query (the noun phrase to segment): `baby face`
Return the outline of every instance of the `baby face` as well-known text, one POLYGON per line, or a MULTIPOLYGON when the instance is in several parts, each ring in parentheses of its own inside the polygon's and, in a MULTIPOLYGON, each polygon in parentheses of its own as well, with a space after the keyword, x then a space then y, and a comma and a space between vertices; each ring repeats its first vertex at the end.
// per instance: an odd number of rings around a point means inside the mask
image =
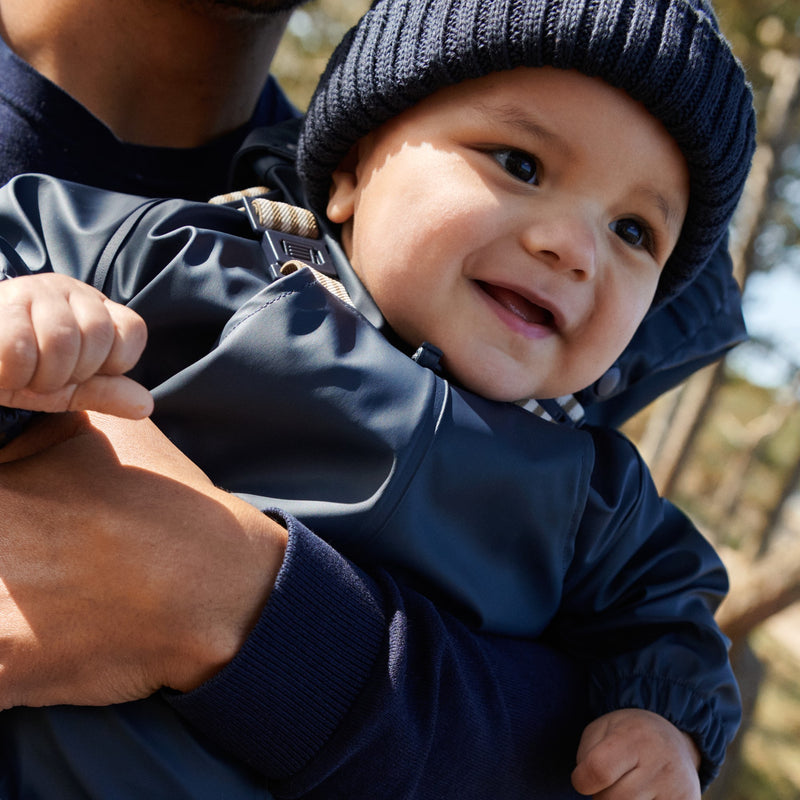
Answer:
POLYGON ((426 340, 444 351, 443 366, 453 378, 471 391, 496 400, 558 397, 586 387, 603 374, 622 352, 651 304, 662 269, 678 239, 688 204, 689 175, 682 153, 658 120, 623 92, 579 73, 551 68, 520 68, 490 75, 437 92, 359 141, 351 158, 334 175, 327 215, 343 225, 343 243, 355 270, 394 330, 413 348, 426 340))

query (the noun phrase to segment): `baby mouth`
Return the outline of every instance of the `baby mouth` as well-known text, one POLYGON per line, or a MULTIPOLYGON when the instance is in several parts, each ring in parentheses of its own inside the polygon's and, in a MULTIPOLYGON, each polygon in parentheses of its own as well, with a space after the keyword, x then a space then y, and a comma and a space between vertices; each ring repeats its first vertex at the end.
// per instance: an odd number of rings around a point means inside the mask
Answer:
POLYGON ((555 328, 555 321, 553 313, 547 309, 529 300, 514 290, 478 281, 479 287, 497 303, 508 311, 528 324, 542 326, 549 328, 555 328))

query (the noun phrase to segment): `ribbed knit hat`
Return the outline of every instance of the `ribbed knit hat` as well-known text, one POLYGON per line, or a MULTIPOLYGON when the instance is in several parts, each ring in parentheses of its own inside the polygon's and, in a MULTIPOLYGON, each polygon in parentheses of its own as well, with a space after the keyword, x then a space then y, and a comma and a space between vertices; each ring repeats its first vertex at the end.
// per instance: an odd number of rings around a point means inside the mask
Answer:
POLYGON ((655 302, 674 295, 694 277, 714 251, 728 227, 748 172, 755 143, 755 118, 751 93, 743 70, 719 30, 714 13, 706 0, 377 0, 360 22, 349 32, 334 53, 311 101, 299 144, 298 167, 313 208, 324 214, 332 174, 358 139, 442 87, 519 66, 572 68, 622 89, 660 119, 683 152, 690 170, 690 197, 687 216, 677 246, 666 265, 655 302))

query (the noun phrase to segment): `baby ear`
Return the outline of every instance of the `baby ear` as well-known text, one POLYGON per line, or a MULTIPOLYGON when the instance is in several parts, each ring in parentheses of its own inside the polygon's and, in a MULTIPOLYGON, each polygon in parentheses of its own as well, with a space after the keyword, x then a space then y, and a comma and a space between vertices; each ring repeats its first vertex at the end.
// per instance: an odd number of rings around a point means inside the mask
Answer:
POLYGON ((357 184, 356 168, 358 163, 357 146, 353 146, 348 154, 332 174, 327 209, 327 216, 334 223, 343 224, 353 217, 354 212, 357 184))

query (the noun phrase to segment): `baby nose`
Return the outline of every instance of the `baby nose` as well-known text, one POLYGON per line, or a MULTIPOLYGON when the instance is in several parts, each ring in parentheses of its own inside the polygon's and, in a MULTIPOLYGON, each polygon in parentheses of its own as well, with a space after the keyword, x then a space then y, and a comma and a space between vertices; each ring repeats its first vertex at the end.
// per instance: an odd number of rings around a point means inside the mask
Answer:
POLYGON ((583 214, 575 209, 571 212, 562 210, 545 216, 539 216, 527 225, 523 234, 523 244, 526 250, 536 257, 546 261, 552 269, 569 274, 573 279, 583 281, 593 279, 597 270, 597 240, 593 227, 583 214))

